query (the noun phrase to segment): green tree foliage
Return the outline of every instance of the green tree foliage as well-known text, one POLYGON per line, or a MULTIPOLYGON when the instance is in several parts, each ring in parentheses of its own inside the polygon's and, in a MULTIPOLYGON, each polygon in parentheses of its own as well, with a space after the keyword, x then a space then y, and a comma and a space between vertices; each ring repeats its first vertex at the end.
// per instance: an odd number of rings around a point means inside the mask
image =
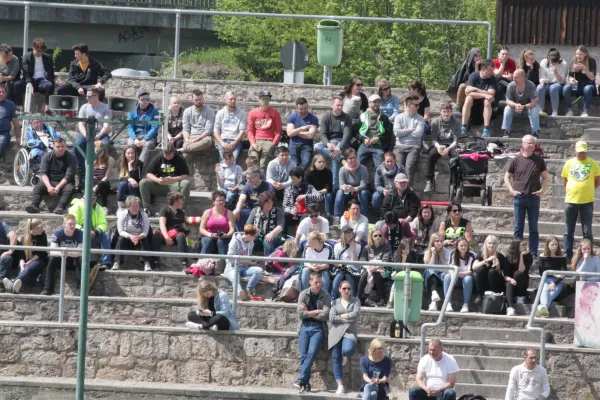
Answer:
MULTIPOLYGON (((395 87, 405 87, 411 79, 420 79, 431 89, 445 89, 453 72, 460 64, 471 47, 479 47, 485 55, 487 44, 487 29, 483 27, 419 24, 343 22, 344 30, 344 45, 341 65, 333 69, 334 84, 345 84, 349 77, 356 74, 362 77, 368 85, 373 85, 377 76, 387 77, 395 87)), ((422 19, 495 21, 496 0, 272 0, 218 0, 218 10, 292 14, 317 14, 325 17, 333 15, 422 19)), ((237 47, 235 54, 237 64, 255 78, 264 81, 282 81, 283 68, 279 59, 280 50, 289 41, 298 40, 306 44, 310 53, 310 64, 305 70, 305 82, 310 83, 321 83, 323 68, 318 65, 316 57, 316 20, 303 20, 245 17, 215 17, 217 35, 227 43, 237 47)))

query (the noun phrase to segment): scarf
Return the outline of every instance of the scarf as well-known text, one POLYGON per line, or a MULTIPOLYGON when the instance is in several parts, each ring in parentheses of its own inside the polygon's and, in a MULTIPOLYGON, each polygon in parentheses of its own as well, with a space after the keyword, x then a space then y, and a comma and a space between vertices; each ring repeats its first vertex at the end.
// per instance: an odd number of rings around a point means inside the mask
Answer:
POLYGON ((142 229, 143 223, 143 219, 140 211, 137 215, 133 215, 128 210, 128 214, 129 220, 131 225, 137 229, 142 229))
POLYGON ((276 209, 274 206, 267 215, 260 207, 255 216, 254 224, 260 231, 263 236, 269 233, 274 230, 277 225, 277 220, 276 209))
POLYGON ((416 239, 417 243, 421 245, 427 245, 429 242, 430 230, 434 221, 433 217, 428 220, 430 221, 425 221, 419 218, 419 223, 418 230, 416 233, 417 238, 416 239))

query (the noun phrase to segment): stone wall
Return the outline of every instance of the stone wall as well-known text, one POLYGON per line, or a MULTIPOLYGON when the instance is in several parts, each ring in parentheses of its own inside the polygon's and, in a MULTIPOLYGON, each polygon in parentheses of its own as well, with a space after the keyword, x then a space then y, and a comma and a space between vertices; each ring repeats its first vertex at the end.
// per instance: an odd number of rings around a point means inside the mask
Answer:
MULTIPOLYGON (((296 333, 264 331, 213 332, 205 331, 196 333, 180 328, 127 327, 112 325, 91 325, 88 331, 86 378, 91 379, 206 384, 216 384, 226 386, 251 386, 278 387, 290 385, 297 377, 299 354, 296 333)), ((73 324, 64 325, 41 323, 16 323, 2 322, 0 326, 0 375, 73 378, 76 374, 77 344, 77 326, 73 324)), ((554 346, 547 346, 547 367, 553 391, 549 399, 594 399, 596 388, 600 383, 600 369, 597 362, 600 351, 589 349, 570 349, 554 346)), ((387 344, 387 352, 394 362, 390 381, 393 389, 404 391, 413 383, 419 358, 419 340, 382 338, 387 344)), ((526 346, 519 344, 480 344, 448 340, 445 344, 446 352, 455 355, 518 357, 526 346)), ((335 388, 329 357, 324 345, 314 365, 312 383, 315 388, 335 388)), ((357 388, 361 382, 359 356, 364 354, 373 336, 361 335, 355 355, 345 368, 345 383, 348 388, 357 388)))

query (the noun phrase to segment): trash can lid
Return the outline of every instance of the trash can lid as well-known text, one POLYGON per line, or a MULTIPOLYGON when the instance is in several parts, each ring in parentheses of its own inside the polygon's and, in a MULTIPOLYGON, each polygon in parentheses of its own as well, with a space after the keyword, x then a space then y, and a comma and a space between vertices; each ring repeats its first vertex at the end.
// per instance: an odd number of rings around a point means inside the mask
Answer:
MULTIPOLYGON (((413 282, 423 282, 424 280, 422 276, 419 272, 415 271, 411 271, 410 274, 410 280, 413 282)), ((394 281, 404 281, 406 275, 406 271, 400 271, 396 275, 395 274, 394 281)))
POLYGON ((341 22, 331 19, 325 19, 318 22, 317 29, 339 29, 343 28, 341 22))

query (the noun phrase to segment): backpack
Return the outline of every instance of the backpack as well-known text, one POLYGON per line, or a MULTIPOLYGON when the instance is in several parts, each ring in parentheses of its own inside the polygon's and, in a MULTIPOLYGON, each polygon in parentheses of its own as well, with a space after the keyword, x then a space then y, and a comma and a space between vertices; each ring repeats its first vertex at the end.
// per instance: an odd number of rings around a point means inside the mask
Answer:
POLYGON ((486 398, 485 397, 480 395, 466 394, 467 395, 463 395, 457 400, 486 400, 486 398))
POLYGON ((298 273, 299 267, 297 266, 291 266, 286 271, 284 275, 277 281, 273 290, 273 301, 277 301, 289 303, 297 302, 300 291, 300 281, 298 273))

